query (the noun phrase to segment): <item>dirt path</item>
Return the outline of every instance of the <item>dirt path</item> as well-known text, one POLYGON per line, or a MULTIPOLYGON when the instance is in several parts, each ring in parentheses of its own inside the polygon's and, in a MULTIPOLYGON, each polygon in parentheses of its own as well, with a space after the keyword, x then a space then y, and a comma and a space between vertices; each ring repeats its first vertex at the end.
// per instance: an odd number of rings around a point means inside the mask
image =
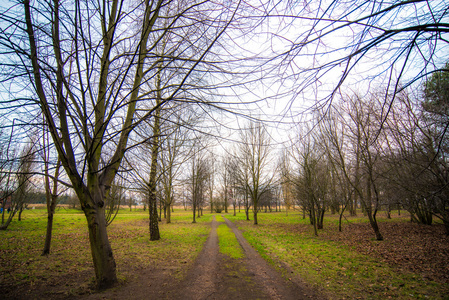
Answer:
POLYGON ((210 235, 192 267, 183 281, 177 282, 162 270, 150 272, 143 270, 125 286, 115 290, 99 294, 90 295, 87 299, 168 299, 191 300, 214 299, 218 300, 225 299, 320 299, 326 298, 307 287, 299 278, 292 278, 288 282, 252 248, 237 228, 235 224, 225 218, 225 223, 232 229, 244 251, 246 257, 239 259, 232 259, 220 253, 218 243, 217 228, 220 224, 213 218, 210 235))
POLYGON ((176 287, 174 292, 167 296, 171 299, 284 299, 323 299, 323 297, 318 297, 316 292, 306 286, 298 280, 288 282, 261 257, 249 244, 238 229, 234 223, 225 218, 225 223, 232 229, 244 251, 245 257, 241 259, 233 259, 219 253, 218 239, 216 229, 220 223, 217 223, 214 216, 211 233, 196 261, 193 267, 186 277, 187 278, 176 287))
POLYGON ((187 274, 186 279, 174 288, 173 292, 168 295, 170 299, 211 299, 211 295, 215 294, 216 287, 218 280, 217 272, 219 261, 217 248, 218 246, 218 242, 217 229, 218 225, 214 215, 214 218, 211 224, 211 231, 207 240, 194 265, 189 273, 187 274))
POLYGON ((245 262, 251 274, 254 274, 254 280, 263 287, 267 299, 323 299, 323 296, 318 296, 317 292, 308 287, 298 278, 293 278, 288 282, 283 278, 279 272, 278 272, 263 259, 254 248, 252 248, 234 223, 225 218, 226 223, 233 231, 240 244, 245 252, 245 262))

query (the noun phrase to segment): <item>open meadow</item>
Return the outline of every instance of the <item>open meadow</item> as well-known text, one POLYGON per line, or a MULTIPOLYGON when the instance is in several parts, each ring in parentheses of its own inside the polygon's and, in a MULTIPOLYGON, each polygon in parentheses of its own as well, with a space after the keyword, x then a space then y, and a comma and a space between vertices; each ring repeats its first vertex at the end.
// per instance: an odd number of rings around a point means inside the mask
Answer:
MULTIPOLYGON (((397 298, 447 299, 449 292, 449 241, 441 225, 426 226, 410 223, 408 215, 395 213, 388 220, 383 213, 379 217, 380 228, 385 237, 385 241, 376 241, 366 220, 361 214, 357 217, 345 216, 342 232, 338 232, 338 216, 326 215, 324 227, 316 238, 308 219, 297 212, 259 213, 259 226, 245 220, 244 212, 235 215, 222 214, 237 225, 249 243, 288 280, 298 277, 330 299, 374 299, 397 298)), ((0 232, 0 280, 3 294, 7 299, 20 298, 84 298, 96 292, 94 288, 94 272, 91 259, 85 218, 81 210, 60 208, 56 211, 51 253, 47 256, 41 256, 45 233, 46 213, 44 209, 26 210, 22 222, 14 221, 7 230, 0 232)), ((192 225, 191 211, 177 210, 172 214, 172 224, 160 223, 161 241, 150 241, 148 231, 148 211, 121 209, 108 231, 117 265, 119 285, 113 289, 120 289, 146 273, 153 289, 161 289, 183 279, 199 254, 210 232, 210 223, 215 215, 220 225, 217 230, 220 243, 220 251, 238 259, 244 255, 228 229, 222 225, 224 221, 221 215, 206 213, 192 225)))

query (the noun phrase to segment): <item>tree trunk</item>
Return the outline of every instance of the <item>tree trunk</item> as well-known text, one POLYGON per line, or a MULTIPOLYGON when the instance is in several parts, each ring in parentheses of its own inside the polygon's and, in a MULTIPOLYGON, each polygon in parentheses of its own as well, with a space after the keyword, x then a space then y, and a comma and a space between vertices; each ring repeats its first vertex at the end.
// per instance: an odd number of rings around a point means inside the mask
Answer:
POLYGON ((317 228, 319 229, 323 229, 324 217, 325 210, 322 208, 320 209, 318 209, 317 214, 318 212, 317 219, 317 228))
POLYGON ((366 201, 365 205, 362 206, 362 208, 368 216, 370 224, 374 231, 375 232, 376 240, 380 241, 384 239, 379 229, 376 218, 377 211, 377 207, 378 199, 377 199, 375 208, 373 213, 372 197, 371 186, 372 180, 370 175, 367 181, 367 190, 366 201))
POLYGON ((194 203, 193 206, 193 219, 192 223, 196 223, 196 217, 195 219, 196 215, 196 207, 194 203))
MULTIPOLYGON (((155 113, 153 131, 153 135, 151 151, 151 166, 148 186, 149 188, 149 221, 150 241, 160 240, 160 236, 158 224, 157 201, 156 186, 157 188, 157 169, 159 146, 160 124, 160 118, 161 108, 159 105, 156 109, 155 113)), ((160 103, 160 95, 158 94, 156 101, 157 105, 161 104, 160 103)), ((157 81, 157 85, 161 84, 160 83, 160 74, 158 73, 157 81)))
POLYGON ((53 220, 54 216, 54 212, 52 211, 48 211, 47 224, 46 232, 46 236, 45 240, 44 247, 43 251, 41 255, 44 256, 49 254, 50 252, 51 241, 52 235, 53 220))
MULTIPOLYGON (((163 206, 162 201, 159 201, 159 214, 158 221, 161 222, 162 220, 162 214, 163 206)), ((165 210, 164 213, 165 214, 165 210)), ((165 217, 165 215, 163 216, 165 217)))
POLYGON ((160 239, 160 235, 158 225, 158 221, 157 204, 156 197, 155 193, 150 192, 149 205, 149 222, 150 240, 153 241, 158 240, 160 239))
POLYGON ((338 229, 339 227, 339 232, 342 232, 342 221, 343 213, 342 211, 339 215, 339 224, 338 229))
POLYGON ((310 219, 312 223, 313 221, 314 235, 317 236, 318 236, 317 226, 316 213, 315 208, 313 205, 310 211, 310 219))
POLYGON ((83 208, 88 224, 89 237, 95 272, 97 283, 97 288, 102 289, 111 287, 117 282, 116 271, 116 265, 108 238, 106 227, 106 222, 104 210, 105 209, 97 207, 95 208, 83 208))
POLYGON ((167 215, 166 216, 166 222, 167 224, 171 223, 171 208, 170 206, 172 205, 168 204, 167 203, 166 209, 167 207, 166 211, 167 215))
POLYGON ((258 210, 257 201, 254 201, 253 199, 253 211, 254 221, 254 225, 257 225, 258 223, 257 216, 258 210))
POLYGON ((19 210, 18 217, 18 221, 22 221, 22 216, 21 218, 22 214, 24 208, 23 205, 20 205, 19 210))
MULTIPOLYGON (((40 255, 48 255, 50 252, 51 243, 52 235, 53 222, 57 200, 58 195, 56 194, 52 194, 50 200, 51 201, 47 206, 47 222, 46 237, 42 254, 40 255)), ((57 183, 55 183, 56 187, 57 183)))
POLYGON ((6 222, 2 222, 1 227, 0 225, 0 230, 6 230, 12 220, 13 217, 15 213, 13 212, 12 211, 6 220, 6 222))
POLYGON ((387 215, 387 219, 391 219, 391 207, 388 203, 387 208, 387 213, 386 211, 387 215))
POLYGON ((383 237, 381 233, 380 232, 376 218, 369 213, 368 215, 369 217, 370 224, 375 233, 376 239, 376 240, 381 241, 383 240, 383 237))

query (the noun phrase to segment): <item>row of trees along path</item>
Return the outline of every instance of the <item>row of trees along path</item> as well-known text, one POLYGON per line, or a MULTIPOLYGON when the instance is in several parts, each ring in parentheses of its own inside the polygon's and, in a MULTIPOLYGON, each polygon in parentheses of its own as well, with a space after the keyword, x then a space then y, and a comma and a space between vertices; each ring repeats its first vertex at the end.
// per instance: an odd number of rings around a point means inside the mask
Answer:
MULTIPOLYGON (((211 224, 211 232, 201 251, 192 267, 188 272, 184 280, 179 282, 165 275, 158 278, 150 276, 138 276, 138 280, 132 282, 128 285, 119 289, 107 290, 103 296, 109 299, 131 298, 136 299, 180 299, 187 300, 194 299, 305 299, 325 299, 326 297, 309 287, 299 278, 293 275, 287 280, 264 260, 248 243, 234 223, 224 218, 226 224, 231 228, 244 251, 244 257, 239 259, 231 258, 219 252, 217 228, 222 222, 217 222, 215 216, 211 224)), ((97 293, 86 298, 98 297, 97 293)))

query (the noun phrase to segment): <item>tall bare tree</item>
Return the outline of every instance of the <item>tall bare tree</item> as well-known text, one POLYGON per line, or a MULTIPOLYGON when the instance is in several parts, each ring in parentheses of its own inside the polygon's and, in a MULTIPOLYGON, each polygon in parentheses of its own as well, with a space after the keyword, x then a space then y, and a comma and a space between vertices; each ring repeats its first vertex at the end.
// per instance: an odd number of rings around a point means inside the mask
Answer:
POLYGON ((196 223, 196 214, 200 215, 200 211, 203 205, 207 188, 207 181, 209 178, 208 161, 206 156, 204 147, 199 144, 193 146, 194 148, 191 158, 191 171, 188 178, 189 183, 189 187, 191 200, 193 213, 193 223, 196 223))
POLYGON ((273 181, 274 173, 269 173, 270 153, 271 141, 265 126, 261 123, 250 123, 249 125, 241 130, 238 156, 239 164, 241 164, 244 169, 243 174, 247 172, 248 176, 245 185, 253 206, 254 225, 258 225, 257 214, 259 209, 258 205, 262 195, 269 190, 272 179, 273 181))
POLYGON ((50 178, 50 158, 51 148, 49 147, 50 139, 48 131, 44 129, 42 140, 42 154, 44 165, 44 181, 46 198, 47 210, 47 220, 46 235, 42 255, 48 255, 50 252, 53 226, 53 222, 56 206, 58 202, 59 193, 58 188, 61 169, 61 161, 58 157, 54 169, 54 174, 50 178))
POLYGON ((296 188, 296 200, 303 210, 307 211, 309 215, 311 224, 314 226, 314 234, 319 235, 317 230, 323 228, 324 213, 328 208, 329 204, 330 186, 330 171, 328 161, 325 155, 325 152, 322 146, 322 142, 318 135, 313 135, 309 133, 302 136, 295 147, 296 152, 295 159, 298 165, 298 172, 293 181, 296 188))
MULTIPOLYGON (((17 158, 11 156, 11 149, 1 149, 2 153, 1 154, 6 156, 6 161, 2 161, 2 180, 4 191, 3 189, 1 198, 2 202, 2 221, 0 226, 0 230, 6 230, 9 225, 16 214, 19 213, 19 221, 21 220, 20 215, 24 209, 31 186, 30 180, 34 173, 33 168, 35 164, 35 157, 36 153, 34 149, 34 143, 31 139, 24 147, 17 158)), ((2 160, 5 159, 3 156, 2 160)))
POLYGON ((174 10, 170 0, 129 2, 118 0, 104 2, 86 1, 76 1, 62 5, 59 1, 33 2, 28 0, 2 9, 1 16, 5 26, 0 35, 3 58, 11 72, 2 72, 2 80, 16 87, 10 90, 11 101, 26 101, 38 104, 43 113, 62 165, 71 181, 88 222, 90 244, 98 287, 109 287, 117 281, 114 258, 107 234, 104 203, 118 169, 127 150, 129 137, 133 129, 143 120, 154 115, 157 105, 149 108, 140 104, 155 94, 147 91, 143 93, 140 86, 154 77, 162 60, 164 69, 169 68, 181 70, 173 79, 164 101, 171 101, 184 87, 198 81, 192 75, 199 69, 206 70, 208 63, 205 58, 232 20, 239 4, 232 5, 230 10, 220 4, 207 1, 176 1, 175 6, 182 8, 174 10), (168 32, 176 32, 178 47, 173 42, 171 51, 164 54, 164 58, 155 50, 168 32), (147 110, 136 117, 136 110, 147 110), (205 14, 209 11, 216 11, 213 15, 205 14), (17 89, 22 93, 17 96, 17 89))
POLYGON ((330 142, 332 149, 334 164, 338 164, 342 173, 357 195, 364 211, 367 215, 371 226, 375 234, 377 240, 383 240, 383 237, 379 229, 376 217, 382 203, 380 188, 381 177, 379 165, 383 154, 383 140, 384 135, 379 135, 379 129, 382 122, 381 110, 379 108, 382 104, 381 97, 374 93, 366 100, 362 101, 358 95, 350 96, 345 98, 345 103, 344 110, 346 114, 341 120, 342 127, 345 133, 345 141, 338 137, 338 132, 334 128, 330 136, 330 142), (351 145, 348 149, 347 145, 351 145))

